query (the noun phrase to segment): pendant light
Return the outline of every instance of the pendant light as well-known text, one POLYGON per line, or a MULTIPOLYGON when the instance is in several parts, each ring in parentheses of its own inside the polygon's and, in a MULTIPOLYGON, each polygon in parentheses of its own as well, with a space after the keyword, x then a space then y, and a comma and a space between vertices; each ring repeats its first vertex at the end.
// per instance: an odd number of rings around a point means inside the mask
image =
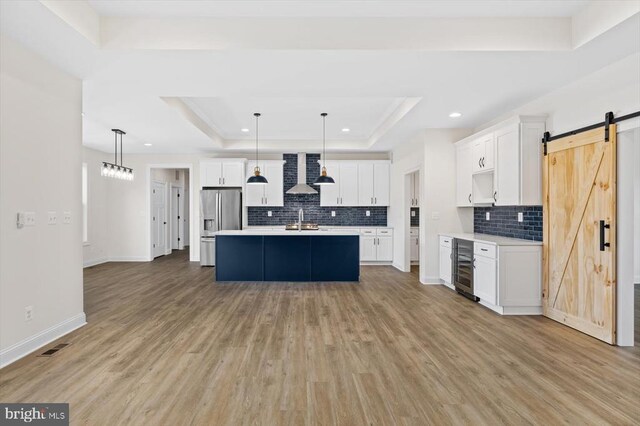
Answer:
POLYGON ((314 185, 331 185, 336 183, 333 178, 327 175, 326 166, 326 119, 327 113, 321 113, 322 118, 323 122, 323 145, 322 164, 322 168, 320 176, 315 180, 314 185))
POLYGON ((254 113, 256 124, 256 163, 254 169, 254 175, 247 180, 247 184, 252 184, 256 185, 257 184, 263 185, 268 183, 266 178, 260 174, 260 168, 258 164, 259 155, 258 146, 258 120, 261 115, 260 113, 254 113))
POLYGON ((131 181, 134 179, 133 169, 123 166, 122 136, 127 133, 119 129, 111 129, 114 133, 115 138, 114 147, 114 163, 104 162, 102 163, 101 174, 102 176, 131 181), (120 136, 120 164, 118 164, 118 136, 120 136))

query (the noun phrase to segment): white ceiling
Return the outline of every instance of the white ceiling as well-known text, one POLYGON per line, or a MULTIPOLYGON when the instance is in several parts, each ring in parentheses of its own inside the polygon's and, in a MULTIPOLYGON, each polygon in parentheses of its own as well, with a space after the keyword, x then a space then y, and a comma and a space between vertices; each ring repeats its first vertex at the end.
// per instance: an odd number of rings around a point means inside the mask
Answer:
POLYGON ((99 14, 104 16, 155 17, 568 17, 572 16, 589 2, 585 0, 497 0, 489 1, 467 0, 389 0, 385 1, 375 0, 318 0, 314 1, 292 0, 281 1, 249 0, 213 1, 191 0, 157 1, 105 0, 88 0, 99 14))
MULTIPOLYGON (((357 2, 339 1, 319 2, 204 2, 150 2, 90 1, 100 15, 110 15, 178 17, 179 26, 166 28, 166 39, 180 41, 180 48, 142 46, 137 36, 120 34, 97 45, 86 37, 92 27, 79 28, 78 20, 52 11, 39 2, 0 1, 0 30, 83 80, 84 145, 107 151, 112 149, 111 127, 127 130, 126 152, 185 153, 227 150, 241 151, 253 148, 253 111, 263 112, 261 138, 267 151, 291 151, 317 149, 321 132, 320 112, 327 112, 328 149, 333 151, 388 150, 426 128, 476 127, 536 98, 640 51, 640 14, 597 32, 597 36, 578 48, 546 48, 530 44, 550 33, 540 30, 510 49, 461 50, 454 46, 443 49, 339 49, 340 39, 333 40, 336 49, 260 49, 192 50, 199 35, 182 32, 194 21, 184 16, 244 16, 259 3, 261 16, 372 16, 384 12, 396 16, 501 16, 532 17, 544 13, 564 19, 585 7, 585 2, 512 1, 432 2, 357 2), (181 100, 186 109, 178 110, 167 99, 181 100), (454 110, 464 114, 458 120, 447 117, 454 110), (243 126, 252 129, 248 134, 238 132, 243 126), (350 127, 349 135, 338 131, 343 127, 350 127), (194 122, 196 115, 203 123, 194 122)), ((486 40, 501 41, 488 31, 475 29, 464 35, 480 43, 486 40)), ((497 22, 517 33, 520 23, 533 28, 546 21, 507 21, 497 22)), ((112 29, 120 22, 103 17, 98 20, 112 29)), ((319 38, 332 36, 330 29, 314 31, 319 38)), ((139 28, 146 20, 125 22, 130 28, 139 28)), ((269 38, 269 33, 254 32, 254 37, 269 38)), ((444 33, 455 41, 462 37, 444 33)))
POLYGON ((320 113, 325 112, 330 113, 327 117, 326 135, 328 139, 369 139, 383 123, 402 103, 403 98, 377 98, 373 97, 361 98, 291 97, 287 98, 279 97, 249 98, 236 97, 210 98, 191 97, 182 99, 198 116, 204 120, 225 139, 253 139, 255 135, 255 123, 254 112, 260 112, 259 133, 261 140, 318 140, 322 134, 322 121, 320 113), (348 133, 342 132, 343 127, 349 129, 348 133), (242 132, 241 128, 248 128, 249 132, 242 132))

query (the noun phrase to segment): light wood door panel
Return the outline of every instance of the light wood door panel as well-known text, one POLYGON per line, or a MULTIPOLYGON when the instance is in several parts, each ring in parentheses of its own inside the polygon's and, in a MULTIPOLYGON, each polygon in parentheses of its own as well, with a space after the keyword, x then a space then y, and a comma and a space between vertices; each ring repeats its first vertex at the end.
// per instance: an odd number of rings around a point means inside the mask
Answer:
POLYGON ((615 234, 616 200, 616 130, 613 124, 610 128, 610 141, 605 141, 603 128, 560 139, 549 144, 548 155, 544 158, 543 171, 544 261, 543 311, 544 315, 611 344, 615 344, 615 234), (604 230, 604 241, 610 243, 608 247, 601 248, 601 220, 610 227, 604 230))

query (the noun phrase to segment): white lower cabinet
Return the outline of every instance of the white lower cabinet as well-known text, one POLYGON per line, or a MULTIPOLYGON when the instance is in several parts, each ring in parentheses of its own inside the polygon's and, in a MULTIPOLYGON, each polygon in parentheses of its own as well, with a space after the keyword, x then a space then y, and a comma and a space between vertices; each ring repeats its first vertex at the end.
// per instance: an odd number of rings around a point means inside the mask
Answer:
POLYGON ((452 260, 451 256, 452 252, 452 238, 448 237, 440 236, 439 255, 439 278, 448 284, 452 284, 452 260))
POLYGON ((418 262, 419 260, 420 249, 419 240, 419 229, 410 229, 410 262, 418 262))
POLYGON ((496 272, 497 264, 496 259, 477 255, 474 256, 474 295, 486 302, 493 305, 497 305, 497 276, 496 272))
POLYGON ((360 261, 367 261, 391 262, 393 259, 393 230, 386 228, 361 228, 360 243, 360 261))
MULTIPOLYGON (((490 236, 485 240, 480 240, 472 234, 458 234, 460 239, 473 241, 473 294, 479 298, 479 303, 496 312, 503 315, 538 315, 542 313, 542 245, 528 241, 520 241, 508 238, 495 237, 504 241, 492 241, 490 236)), ((447 286, 452 287, 452 255, 453 239, 450 235, 442 234, 439 238, 439 277, 447 286)))

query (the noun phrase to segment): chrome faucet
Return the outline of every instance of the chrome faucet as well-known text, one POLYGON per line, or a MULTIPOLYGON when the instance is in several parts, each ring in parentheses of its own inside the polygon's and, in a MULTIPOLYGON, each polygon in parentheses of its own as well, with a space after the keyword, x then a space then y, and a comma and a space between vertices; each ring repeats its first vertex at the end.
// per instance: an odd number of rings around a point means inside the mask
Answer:
POLYGON ((300 208, 298 214, 298 230, 301 231, 302 229, 302 225, 304 218, 304 213, 302 208, 300 208))

